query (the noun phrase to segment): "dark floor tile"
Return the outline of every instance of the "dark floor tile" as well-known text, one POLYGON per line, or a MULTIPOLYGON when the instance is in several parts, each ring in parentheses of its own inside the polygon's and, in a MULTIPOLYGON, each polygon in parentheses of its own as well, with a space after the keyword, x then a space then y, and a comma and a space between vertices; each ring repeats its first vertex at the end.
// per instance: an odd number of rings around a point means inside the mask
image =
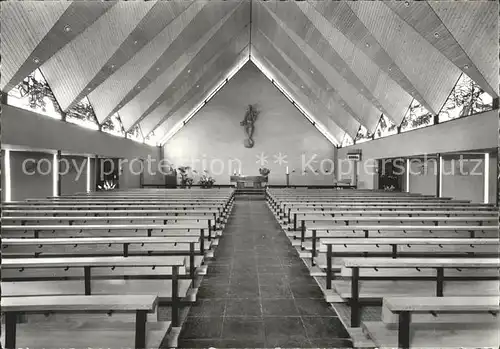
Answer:
POLYGON ((226 340, 227 339, 239 340, 246 339, 256 341, 260 341, 265 339, 264 328, 264 324, 263 320, 253 317, 242 318, 238 317, 226 317, 224 320, 222 335, 222 339, 226 340))
POLYGON ((179 338, 186 339, 193 339, 220 338, 222 331, 222 327, 223 317, 188 317, 185 322, 181 333, 179 338))
POLYGON ((260 294, 262 298, 292 298, 293 296, 288 284, 276 284, 274 285, 260 285, 260 294))
POLYGON ((192 306, 189 311, 188 316, 191 317, 197 316, 198 317, 223 317, 224 313, 226 299, 202 299, 192 306))
POLYGON ((344 328, 340 320, 336 317, 314 317, 316 316, 309 317, 303 316, 302 318, 309 338, 347 338, 349 337, 347 332, 344 328))
POLYGON ((262 303, 263 311, 264 316, 295 316, 299 315, 297 310, 293 299, 262 299, 262 303))
POLYGON ((266 341, 262 339, 260 340, 250 340, 243 338, 239 338, 241 339, 223 339, 218 341, 217 344, 216 348, 264 348, 266 347, 265 342, 266 341))
POLYGON ((260 316, 262 315, 260 302, 260 298, 239 299, 227 299, 226 304, 226 309, 225 316, 260 316))
POLYGON ((333 338, 309 338, 313 348, 353 348, 351 340, 347 339, 333 338))
POLYGON ((301 315, 320 316, 337 316, 330 304, 325 301, 320 299, 302 298, 295 298, 295 304, 298 310, 301 315))
POLYGON ((306 332, 301 320, 300 316, 295 316, 293 317, 265 317, 264 321, 266 340, 277 337, 306 336, 306 332))
POLYGON ((271 273, 274 274, 283 274, 286 272, 285 271, 281 265, 281 264, 277 265, 258 265, 257 268, 259 274, 271 273))
POLYGON ((324 299, 324 295, 321 289, 316 285, 306 285, 292 284, 291 282, 290 287, 291 289, 294 297, 299 298, 317 298, 324 299))
POLYGON ((183 338, 178 340, 178 348, 204 348, 217 347, 219 343, 219 339, 185 339, 183 338))
POLYGON ((229 286, 228 284, 212 284, 202 283, 198 290, 197 294, 197 298, 199 299, 212 298, 223 298, 227 297, 229 286))
POLYGON ((262 273, 264 274, 259 274, 258 279, 259 284, 260 286, 267 285, 271 286, 272 285, 289 285, 289 281, 290 281, 287 275, 283 274, 274 274, 262 273))
POLYGON ((232 283, 228 290, 227 297, 230 298, 255 298, 259 297, 260 293, 259 292, 259 288, 257 283, 253 283, 255 284, 237 285, 233 285, 232 283))
POLYGON ((279 258, 277 257, 269 256, 265 256, 259 255, 256 260, 256 262, 258 266, 262 265, 269 266, 281 266, 281 262, 279 258))
POLYGON ((311 343, 306 336, 289 335, 291 336, 282 336, 276 337, 266 338, 266 348, 275 348, 277 347, 282 348, 310 348, 312 347, 311 343))

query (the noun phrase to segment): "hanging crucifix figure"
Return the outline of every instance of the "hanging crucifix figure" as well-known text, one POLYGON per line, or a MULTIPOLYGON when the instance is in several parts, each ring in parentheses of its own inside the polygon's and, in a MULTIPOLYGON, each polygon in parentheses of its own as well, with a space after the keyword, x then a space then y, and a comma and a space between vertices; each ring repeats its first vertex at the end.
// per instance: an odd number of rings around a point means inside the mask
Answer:
POLYGON ((244 128, 245 132, 248 138, 244 140, 244 146, 247 148, 252 148, 254 145, 254 141, 252 137, 254 132, 254 124, 256 120, 259 113, 254 106, 248 104, 248 108, 245 115, 244 120, 240 122, 240 125, 245 127, 244 128))

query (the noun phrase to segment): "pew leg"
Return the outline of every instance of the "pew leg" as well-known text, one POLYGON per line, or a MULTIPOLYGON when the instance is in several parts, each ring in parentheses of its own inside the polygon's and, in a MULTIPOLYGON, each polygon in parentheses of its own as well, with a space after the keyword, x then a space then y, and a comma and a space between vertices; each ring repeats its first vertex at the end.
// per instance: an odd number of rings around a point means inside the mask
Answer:
POLYGON ((360 327, 360 315, 361 309, 359 301, 359 268, 357 267, 352 268, 351 289, 351 327, 360 327))
POLYGON ((192 241, 190 244, 190 252, 189 256, 190 260, 190 275, 193 283, 194 285, 195 279, 195 251, 194 244, 192 241))
POLYGON ((172 269, 172 327, 178 327, 179 325, 179 314, 180 302, 178 293, 179 289, 178 280, 178 268, 179 267, 175 266, 172 269))
POLYGON ((327 272, 326 279, 326 289, 331 289, 332 277, 332 246, 333 245, 329 244, 327 246, 327 267, 326 274, 327 272))
POLYGON ((135 348, 138 349, 145 349, 146 347, 146 329, 147 315, 147 311, 143 310, 137 310, 136 313, 135 344, 135 348))
POLYGON ((399 314, 399 318, 398 341, 398 347, 404 349, 409 349, 410 347, 410 331, 411 313, 406 311, 404 311, 399 314))
POLYGON ((5 315, 5 349, 15 349, 16 347, 16 329, 17 313, 13 312, 6 312, 5 315))

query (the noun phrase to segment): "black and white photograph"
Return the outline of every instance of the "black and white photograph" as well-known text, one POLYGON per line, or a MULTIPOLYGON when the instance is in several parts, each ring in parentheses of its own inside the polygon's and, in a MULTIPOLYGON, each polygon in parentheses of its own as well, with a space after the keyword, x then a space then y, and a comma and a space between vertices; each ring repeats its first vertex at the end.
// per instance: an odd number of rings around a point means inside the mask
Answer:
POLYGON ((499 2, 494 0, 114 0, 1 0, 0 7, 1 252, 0 349, 100 349, 251 348, 256 349, 315 348, 400 349, 500 349, 500 228, 499 2))

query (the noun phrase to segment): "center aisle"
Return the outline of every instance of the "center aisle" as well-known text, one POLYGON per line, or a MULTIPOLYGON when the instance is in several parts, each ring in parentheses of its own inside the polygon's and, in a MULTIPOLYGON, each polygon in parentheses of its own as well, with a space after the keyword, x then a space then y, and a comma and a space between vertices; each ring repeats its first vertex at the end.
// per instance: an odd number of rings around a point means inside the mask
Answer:
POLYGON ((249 201, 237 198, 232 214, 216 251, 216 259, 209 264, 208 274, 204 278, 199 290, 197 304, 191 308, 178 341, 179 348, 219 348, 230 347, 234 348, 315 347, 350 347, 351 343, 343 326, 333 310, 324 300, 322 293, 283 231, 278 224, 264 201, 249 201))

